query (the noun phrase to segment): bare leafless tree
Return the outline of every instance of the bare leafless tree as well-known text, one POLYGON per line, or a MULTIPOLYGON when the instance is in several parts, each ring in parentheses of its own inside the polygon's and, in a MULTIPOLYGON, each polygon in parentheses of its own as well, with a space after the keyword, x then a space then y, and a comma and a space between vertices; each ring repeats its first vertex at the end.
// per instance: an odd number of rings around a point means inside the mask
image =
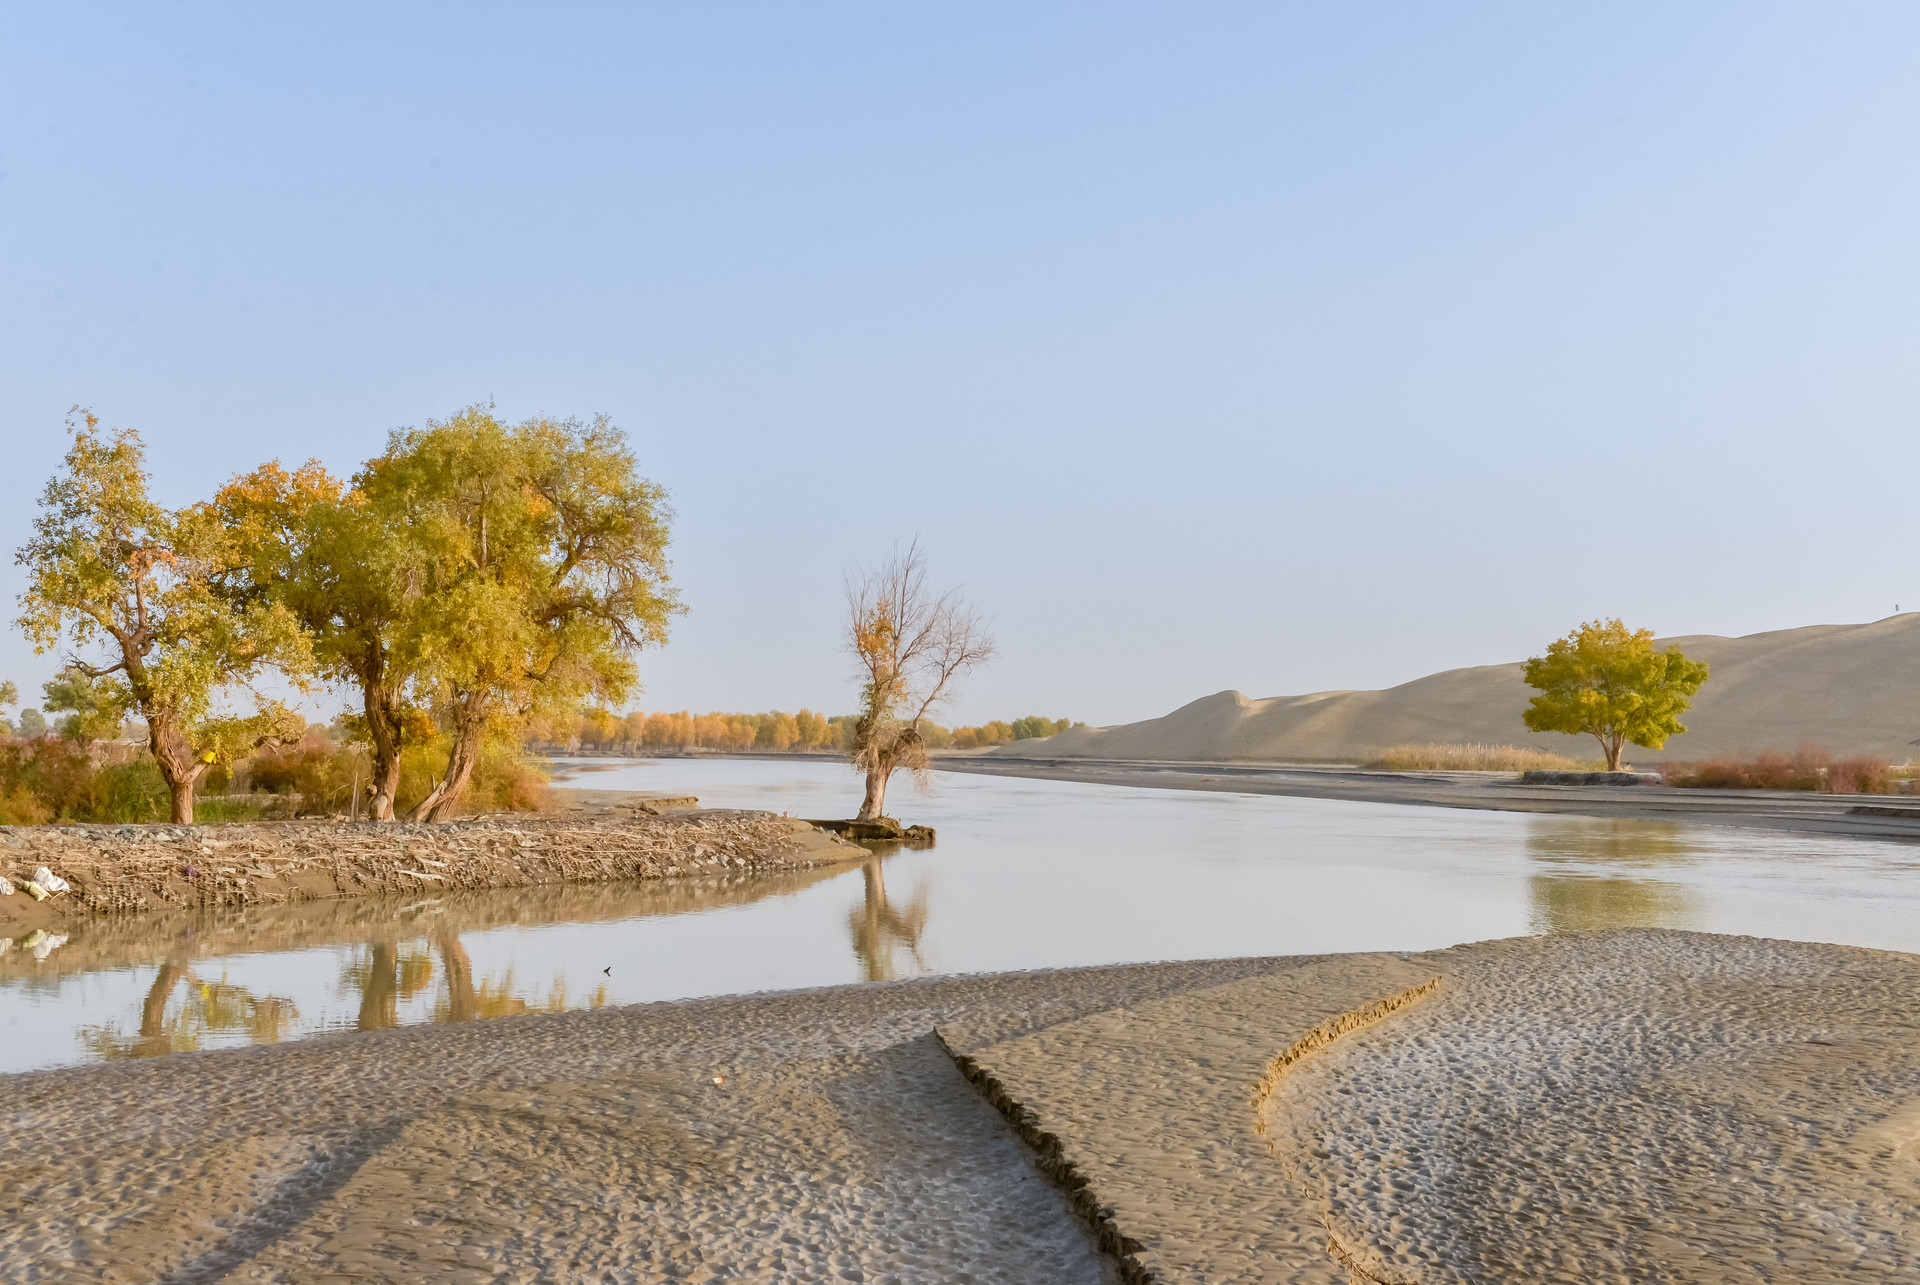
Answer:
POLYGON ((850 575, 846 587, 848 646, 857 661, 863 686, 851 759, 867 778, 860 819, 882 817, 889 778, 897 770, 924 771, 929 760, 919 724, 953 693, 957 678, 990 658, 995 647, 973 607, 953 589, 936 595, 927 585, 925 557, 916 539, 903 551, 897 549, 882 566, 850 575))

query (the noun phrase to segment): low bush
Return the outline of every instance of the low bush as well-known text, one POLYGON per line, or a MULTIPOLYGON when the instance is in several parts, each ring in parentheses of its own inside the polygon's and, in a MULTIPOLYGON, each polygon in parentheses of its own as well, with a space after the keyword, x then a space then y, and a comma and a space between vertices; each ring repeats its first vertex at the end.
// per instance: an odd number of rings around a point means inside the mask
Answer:
POLYGON ((1388 747, 1362 766, 1369 768, 1397 770, 1448 770, 1518 772, 1532 770, 1559 770, 1563 771, 1602 770, 1605 763, 1579 761, 1565 756, 1521 746, 1466 743, 1408 743, 1388 747))
MULTIPOLYGON (((0 738, 0 825, 33 825, 64 822, 127 824, 165 823, 170 817, 170 795, 153 761, 143 749, 104 742, 90 750, 64 737, 0 738)), ((226 769, 211 770, 201 781, 195 808, 196 823, 257 821, 268 815, 287 816, 288 798, 301 816, 348 815, 356 785, 364 792, 370 775, 364 746, 337 743, 318 730, 295 745, 265 751, 226 769)), ((461 805, 461 812, 536 811, 546 807, 550 796, 549 777, 513 743, 487 745, 461 805)), ((397 811, 400 815, 425 796, 446 766, 451 740, 443 736, 404 751, 397 811)))
POLYGON ((88 750, 65 738, 45 737, 12 740, 0 747, 0 824, 43 824, 59 821, 130 824, 165 822, 170 814, 169 793, 151 759, 122 747, 110 747, 98 761, 88 750))
POLYGON ((1894 791, 1891 767, 1885 758, 1859 755, 1837 758, 1820 746, 1805 743, 1790 754, 1772 750, 1746 757, 1722 756, 1700 762, 1666 763, 1661 771, 1666 784, 1679 788, 1812 791, 1842 794, 1886 794, 1894 791))

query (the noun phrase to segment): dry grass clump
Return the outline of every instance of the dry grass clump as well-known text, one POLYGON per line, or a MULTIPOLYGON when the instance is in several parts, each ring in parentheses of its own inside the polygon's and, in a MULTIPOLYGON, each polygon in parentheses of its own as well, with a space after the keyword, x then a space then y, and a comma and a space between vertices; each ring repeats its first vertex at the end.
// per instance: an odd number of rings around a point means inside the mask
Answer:
POLYGON ((1576 771, 1589 769, 1592 765, 1560 755, 1520 746, 1467 743, 1429 743, 1393 745, 1382 750, 1376 758, 1364 764, 1367 768, 1519 772, 1530 770, 1553 770, 1576 771))
POLYGON ((1865 755, 1835 757, 1823 747, 1805 743, 1790 755, 1773 750, 1748 757, 1722 756, 1702 762, 1665 764, 1662 770, 1666 785, 1684 788, 1796 790, 1844 794, 1886 794, 1894 792, 1892 770, 1887 759, 1865 755))

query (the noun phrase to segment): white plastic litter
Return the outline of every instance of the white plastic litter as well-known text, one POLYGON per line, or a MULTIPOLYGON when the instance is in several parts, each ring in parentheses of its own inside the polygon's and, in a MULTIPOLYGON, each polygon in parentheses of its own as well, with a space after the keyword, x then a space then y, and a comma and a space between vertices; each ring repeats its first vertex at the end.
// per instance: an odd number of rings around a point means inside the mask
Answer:
POLYGON ((43 866, 35 871, 34 882, 38 884, 49 894, 55 894, 70 890, 70 884, 64 879, 52 872, 49 867, 43 866))
POLYGON ((15 890, 13 882, 4 876, 0 876, 0 895, 10 896, 14 894, 15 890))

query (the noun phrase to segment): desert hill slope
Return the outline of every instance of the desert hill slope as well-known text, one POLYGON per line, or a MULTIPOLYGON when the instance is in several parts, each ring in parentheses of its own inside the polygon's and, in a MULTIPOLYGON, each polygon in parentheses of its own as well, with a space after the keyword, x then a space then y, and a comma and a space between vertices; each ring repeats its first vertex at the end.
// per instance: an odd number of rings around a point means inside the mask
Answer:
MULTIPOLYGON (((1159 718, 1110 727, 1073 729, 1050 738, 1018 741, 993 752, 1002 756, 1194 760, 1361 760, 1394 743, 1433 741, 1525 744, 1583 759, 1599 757, 1593 738, 1529 733, 1520 716, 1533 692, 1522 680, 1522 662, 1447 670, 1386 690, 1325 692, 1253 700, 1231 689, 1203 698, 1159 718)), ((1920 613, 1905 613, 1866 624, 1812 626, 1731 638, 1707 635, 1661 639, 1710 665, 1711 675, 1684 720, 1689 730, 1658 751, 1629 746, 1627 760, 1642 764, 1818 743, 1837 751, 1880 754, 1901 763, 1920 749, 1920 613)))

